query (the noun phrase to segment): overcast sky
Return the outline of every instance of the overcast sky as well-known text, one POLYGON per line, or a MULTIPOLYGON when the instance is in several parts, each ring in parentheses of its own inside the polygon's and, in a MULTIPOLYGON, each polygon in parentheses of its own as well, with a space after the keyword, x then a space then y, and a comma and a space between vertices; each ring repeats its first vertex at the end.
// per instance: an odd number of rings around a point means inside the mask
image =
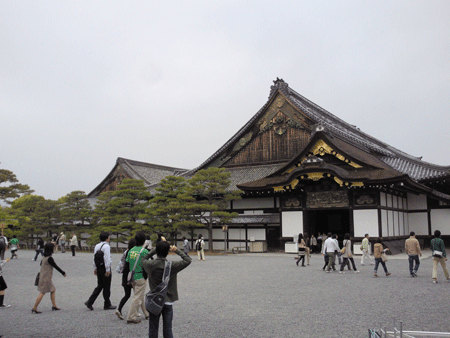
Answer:
POLYGON ((201 164, 230 138, 265 104, 274 79, 281 77, 296 91, 345 121, 356 125, 363 131, 401 150, 435 164, 450 165, 450 1, 230 1, 15 1, 0 1, 0 168, 11 170, 37 194, 54 200, 76 190, 91 191, 106 177, 119 157, 158 164, 191 169, 201 164))

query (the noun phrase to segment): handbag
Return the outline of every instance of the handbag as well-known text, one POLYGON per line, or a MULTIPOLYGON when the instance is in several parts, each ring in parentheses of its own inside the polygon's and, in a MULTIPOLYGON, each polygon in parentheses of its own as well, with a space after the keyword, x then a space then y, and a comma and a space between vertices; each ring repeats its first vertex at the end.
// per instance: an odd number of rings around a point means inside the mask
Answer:
POLYGON ((387 255, 385 255, 387 254, 383 252, 381 255, 381 258, 383 262, 386 262, 388 259, 387 255))
POLYGON ((441 258, 443 257, 443 253, 440 251, 435 250, 434 252, 433 250, 433 254, 432 256, 437 258, 441 258))
POLYGON ((40 273, 41 272, 38 272, 35 279, 34 285, 37 286, 39 285, 40 273))
POLYGON ((139 253, 139 254, 136 258, 134 266, 132 270, 128 274, 127 283, 128 285, 132 285, 134 281, 135 270, 140 257, 140 255, 144 249, 144 247, 142 247, 142 248, 139 253))
POLYGON ((159 315, 164 307, 165 301, 165 297, 167 293, 168 285, 170 277, 171 268, 172 262, 166 260, 162 281, 153 291, 149 291, 146 295, 145 300, 145 307, 151 314, 155 315, 159 315))

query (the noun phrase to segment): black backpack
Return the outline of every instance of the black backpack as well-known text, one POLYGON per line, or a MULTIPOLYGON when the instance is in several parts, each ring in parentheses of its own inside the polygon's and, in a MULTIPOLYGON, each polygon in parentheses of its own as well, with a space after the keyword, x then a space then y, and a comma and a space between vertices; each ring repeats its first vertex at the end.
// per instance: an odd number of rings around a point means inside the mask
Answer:
POLYGON ((104 243, 100 248, 100 249, 95 252, 94 255, 94 262, 97 269, 105 269, 104 256, 104 252, 101 250, 102 248, 106 243, 104 243))
POLYGON ((196 249, 197 251, 201 251, 202 247, 201 241, 202 240, 198 239, 196 245, 196 249))

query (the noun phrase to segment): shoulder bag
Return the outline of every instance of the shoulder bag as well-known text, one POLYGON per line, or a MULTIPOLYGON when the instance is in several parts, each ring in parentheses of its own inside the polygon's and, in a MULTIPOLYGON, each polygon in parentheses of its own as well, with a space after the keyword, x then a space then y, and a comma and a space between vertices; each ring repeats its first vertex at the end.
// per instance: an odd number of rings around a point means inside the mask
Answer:
POLYGON ((128 285, 132 285, 134 281, 135 270, 141 254, 144 249, 144 247, 142 247, 142 248, 139 253, 139 254, 136 258, 135 263, 132 270, 128 273, 127 282, 128 285))
POLYGON ((170 277, 171 268, 172 262, 166 260, 162 281, 153 291, 149 291, 146 295, 145 300, 145 306, 147 310, 154 315, 158 315, 160 314, 165 303, 165 297, 167 293, 168 285, 170 277))

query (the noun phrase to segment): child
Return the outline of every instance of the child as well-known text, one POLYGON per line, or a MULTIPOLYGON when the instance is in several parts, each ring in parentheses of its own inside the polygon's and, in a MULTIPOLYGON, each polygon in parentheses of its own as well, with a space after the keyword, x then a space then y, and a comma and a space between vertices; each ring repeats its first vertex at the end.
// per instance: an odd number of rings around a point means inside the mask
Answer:
MULTIPOLYGON (((4 302, 4 296, 7 286, 3 278, 2 273, 3 275, 2 269, 3 265, 11 259, 7 258, 6 260, 0 260, 0 309, 6 308, 10 307, 10 305, 6 305, 2 302, 4 302)), ((6 247, 4 243, 2 242, 0 242, 0 253, 5 251, 6 247)))

